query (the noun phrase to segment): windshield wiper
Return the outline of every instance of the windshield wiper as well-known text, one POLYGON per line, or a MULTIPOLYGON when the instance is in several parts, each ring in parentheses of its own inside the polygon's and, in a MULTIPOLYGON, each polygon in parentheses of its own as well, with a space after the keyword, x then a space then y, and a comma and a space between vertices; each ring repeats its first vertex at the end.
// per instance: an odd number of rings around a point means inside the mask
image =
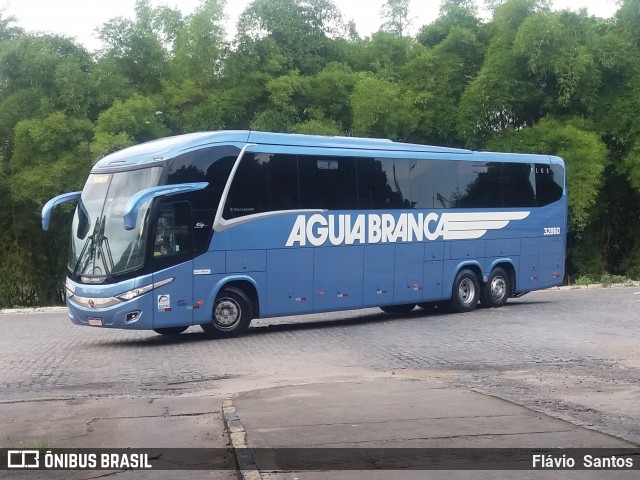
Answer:
POLYGON ((74 277, 76 275, 81 263, 85 258, 84 254, 91 243, 91 249, 92 253, 90 253, 88 258, 90 259, 93 255, 94 248, 95 242, 94 243, 95 237, 95 233, 86 238, 85 242, 74 267, 73 273, 74 277))
POLYGON ((113 268, 114 264, 110 248, 108 239, 106 236, 102 235, 100 239, 99 251, 102 257, 102 263, 104 267, 106 276, 110 276, 111 271, 113 268), (108 260, 108 265, 105 260, 108 260), (105 256, 105 249, 107 254, 105 256))
POLYGON ((74 267, 73 275, 77 275, 78 270, 81 264, 84 260, 84 264, 81 270, 83 272, 89 262, 93 260, 93 270, 95 270, 95 266, 96 255, 99 250, 101 244, 100 237, 103 231, 105 218, 104 216, 98 218, 94 227, 92 234, 87 238, 74 267), (89 247, 89 252, 85 258, 85 253, 89 247))

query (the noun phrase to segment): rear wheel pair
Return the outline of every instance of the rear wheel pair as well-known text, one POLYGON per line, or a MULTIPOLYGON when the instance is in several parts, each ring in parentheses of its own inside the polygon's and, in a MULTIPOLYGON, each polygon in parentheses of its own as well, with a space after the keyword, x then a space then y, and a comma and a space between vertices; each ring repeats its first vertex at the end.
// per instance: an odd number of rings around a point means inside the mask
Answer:
POLYGON ((450 303, 452 310, 456 312, 466 312, 475 309, 479 301, 485 307, 502 307, 507 301, 511 292, 510 278, 506 271, 500 267, 493 269, 486 283, 481 286, 479 281, 474 272, 468 269, 461 270, 457 275, 454 281, 450 303))

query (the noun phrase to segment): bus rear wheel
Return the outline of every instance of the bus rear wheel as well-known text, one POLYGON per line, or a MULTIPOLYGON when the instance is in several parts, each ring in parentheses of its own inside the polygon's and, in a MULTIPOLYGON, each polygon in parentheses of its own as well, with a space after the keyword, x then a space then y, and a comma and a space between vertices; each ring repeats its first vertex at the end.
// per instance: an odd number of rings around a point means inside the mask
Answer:
POLYGON ((477 277, 471 270, 463 269, 456 276, 453 284, 452 293, 450 304, 453 311, 460 313, 471 311, 476 308, 479 300, 480 290, 480 286, 477 277))
POLYGON ((500 307, 505 305, 510 295, 511 291, 510 278, 506 271, 500 267, 492 269, 487 281, 482 287, 480 300, 483 305, 487 307, 500 307))
POLYGON ((400 305, 394 305, 379 307, 385 313, 392 314, 396 314, 409 313, 415 308, 416 304, 404 304, 400 305))
POLYGON ((153 331, 159 334, 169 336, 178 335, 187 330, 188 326, 180 326, 178 327, 170 327, 154 329, 153 331))
POLYGON ((217 297, 212 310, 212 318, 210 323, 202 324, 201 327, 206 334, 215 338, 230 338, 238 336, 247 330, 253 317, 253 311, 251 303, 246 294, 242 290, 231 287, 222 290, 217 297))

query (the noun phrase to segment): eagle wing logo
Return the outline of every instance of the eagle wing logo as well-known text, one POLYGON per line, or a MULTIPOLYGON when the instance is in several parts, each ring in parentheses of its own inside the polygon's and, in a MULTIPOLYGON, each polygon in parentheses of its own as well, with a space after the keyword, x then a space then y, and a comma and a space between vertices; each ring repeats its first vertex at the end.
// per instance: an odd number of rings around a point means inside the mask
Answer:
POLYGON ((525 211, 517 211, 515 212, 495 212, 451 213, 447 212, 442 214, 438 227, 439 232, 444 240, 452 240, 477 239, 481 237, 489 230, 497 230, 506 227, 510 221, 526 219, 531 212, 525 211))

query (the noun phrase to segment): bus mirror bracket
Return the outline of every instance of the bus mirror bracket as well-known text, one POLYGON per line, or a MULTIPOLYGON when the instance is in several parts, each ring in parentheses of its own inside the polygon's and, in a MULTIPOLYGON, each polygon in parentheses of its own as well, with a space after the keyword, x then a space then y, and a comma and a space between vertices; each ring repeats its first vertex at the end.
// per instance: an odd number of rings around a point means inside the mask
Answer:
POLYGON ((82 192, 78 191, 76 192, 71 192, 59 195, 51 199, 46 203, 42 209, 41 216, 42 228, 44 231, 48 231, 50 222, 51 215, 53 208, 62 203, 73 201, 77 201, 80 197, 82 192))
POLYGON ((197 182, 193 183, 189 183, 152 187, 138 192, 131 197, 127 202, 124 208, 123 218, 124 220, 124 229, 131 230, 135 228, 139 209, 148 201, 154 198, 162 196, 168 196, 187 192, 200 190, 204 189, 208 186, 208 182, 197 182))

